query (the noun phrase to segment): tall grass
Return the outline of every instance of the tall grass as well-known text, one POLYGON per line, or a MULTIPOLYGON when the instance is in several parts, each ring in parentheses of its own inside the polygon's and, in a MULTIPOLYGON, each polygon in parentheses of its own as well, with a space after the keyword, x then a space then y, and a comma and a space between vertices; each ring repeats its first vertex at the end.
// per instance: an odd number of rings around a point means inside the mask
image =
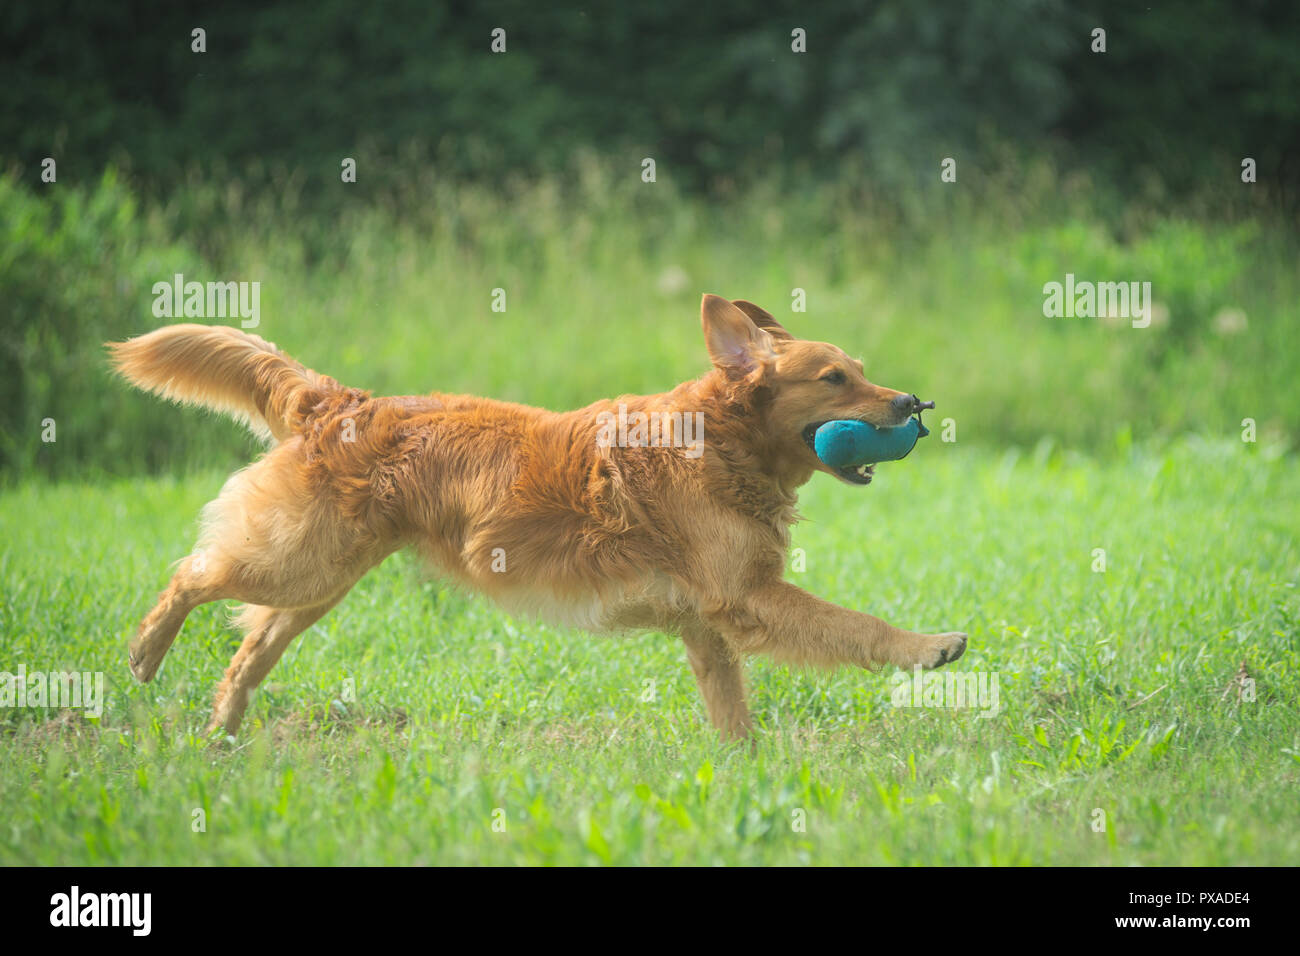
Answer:
POLYGON ((1251 417, 1262 434, 1294 444, 1300 433, 1300 359, 1286 341, 1300 299, 1295 236, 1249 202, 1190 218, 1144 203, 1126 205, 1102 188, 1041 162, 1017 161, 971 182, 889 197, 857 176, 808 188, 753 180, 711 199, 681 193, 666 171, 655 184, 642 183, 636 164, 584 157, 565 175, 487 187, 448 181, 425 166, 400 181, 351 184, 341 212, 325 214, 290 174, 273 191, 199 178, 166 200, 143 202, 111 170, 96 184, 63 183, 39 193, 11 178, 0 180, 0 361, 4 363, 3 476, 128 473, 243 460, 254 448, 236 428, 198 412, 169 409, 110 380, 99 344, 171 321, 153 316, 151 286, 181 271, 187 279, 261 281, 261 333, 313 367, 377 392, 467 391, 553 407, 571 407, 613 394, 664 389, 706 368, 698 330, 698 297, 704 291, 757 300, 804 337, 833 341, 863 358, 872 379, 937 400, 939 418, 954 418, 961 440, 996 445, 1052 443, 1095 450, 1187 431, 1230 437, 1251 417), (1042 286, 1070 273, 1084 280, 1150 280, 1157 305, 1151 329, 1135 329, 1122 321, 1044 318, 1042 286), (45 420, 56 422, 56 442, 41 441, 45 420), (806 295, 806 313, 791 311, 796 288, 806 295), (495 289, 504 290, 506 311, 492 311, 495 289))

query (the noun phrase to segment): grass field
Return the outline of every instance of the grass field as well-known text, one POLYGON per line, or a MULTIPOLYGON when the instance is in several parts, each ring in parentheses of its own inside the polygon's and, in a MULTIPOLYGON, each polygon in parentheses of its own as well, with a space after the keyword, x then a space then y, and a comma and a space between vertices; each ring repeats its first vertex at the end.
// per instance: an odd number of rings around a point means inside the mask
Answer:
POLYGON ((796 336, 836 343, 864 361, 871 380, 937 400, 939 417, 956 416, 963 440, 998 448, 1035 445, 1047 435, 1066 447, 1108 452, 1125 427, 1137 438, 1187 432, 1234 438, 1249 417, 1263 438, 1300 448, 1300 354, 1294 347, 1300 245, 1276 213, 1242 211, 1220 218, 1119 203, 1082 179, 1037 166, 1014 167, 999 182, 909 197, 921 207, 903 221, 867 184, 848 180, 792 194, 775 183, 758 184, 722 203, 678 194, 668 182, 649 185, 611 164, 592 164, 564 176, 502 189, 443 180, 432 172, 388 197, 363 193, 337 222, 301 218, 286 182, 278 205, 212 182, 176 192, 165 209, 152 207, 115 179, 41 195, 0 176, 0 181, 0 450, 0 487, 17 477, 80 479, 242 464, 246 442, 237 426, 135 395, 109 376, 101 346, 175 320, 154 315, 153 284, 173 280, 261 282, 259 333, 314 369, 383 394, 458 391, 555 408, 578 408, 599 397, 666 390, 707 368, 699 330, 699 297, 706 292, 754 301, 781 319, 796 336), (1147 329, 1120 320, 1044 317, 1044 285, 1069 275, 1088 281, 1150 281, 1153 312, 1147 329), (45 443, 45 419, 57 421, 58 443, 45 443))
POLYGON ((46 192, 0 176, 0 672, 103 672, 104 714, 0 705, 0 863, 930 863, 1199 864, 1290 863, 1299 857, 1300 639, 1300 355, 1294 347, 1297 237, 1261 193, 1211 189, 1197 204, 1130 200, 1040 160, 891 196, 856 175, 796 190, 760 180, 708 199, 641 178, 617 156, 534 181, 463 183, 422 167, 356 187, 335 219, 301 210, 293 176, 260 193, 233 181, 198 181, 152 200, 113 173, 46 192), (893 706, 894 674, 796 672, 760 659, 750 664, 757 746, 723 746, 708 725, 679 641, 660 635, 604 640, 517 620, 428 578, 408 555, 393 557, 291 647, 262 689, 233 745, 200 738, 214 689, 238 642, 218 605, 194 612, 154 684, 136 686, 125 665, 126 642, 194 538, 196 514, 252 445, 238 425, 133 392, 109 376, 100 344, 157 328, 151 288, 179 272, 189 281, 261 281, 260 334, 343 383, 395 395, 439 388, 564 409, 622 393, 662 391, 707 368, 698 319, 701 292, 748 298, 771 310, 798 336, 842 344, 876 382, 936 400, 932 437, 861 490, 819 475, 805 490, 789 578, 822 596, 917 630, 967 630, 972 640, 959 672, 998 683, 998 710, 893 706), (1151 282, 1152 324, 1044 316, 1044 284, 1065 279, 1151 282))
POLYGON ((236 744, 200 738, 212 691, 237 642, 218 605, 194 612, 154 684, 136 686, 126 669, 125 644, 176 560, 191 548, 196 510, 219 489, 223 473, 90 484, 23 483, 0 496, 5 667, 105 672, 106 706, 98 721, 71 711, 0 709, 0 864, 802 863, 829 864, 1292 864, 1300 853, 1295 817, 1299 764, 1300 476, 1293 458, 1262 443, 1183 441, 1084 458, 1043 445, 1028 454, 941 443, 937 433, 904 462, 881 467, 870 489, 848 488, 820 475, 806 488, 796 542, 807 563, 790 578, 823 596, 917 629, 967 629, 973 642, 959 669, 998 676, 1000 710, 892 707, 890 674, 796 672, 761 660, 751 663, 752 702, 761 730, 755 749, 719 743, 708 725, 679 643, 662 635, 603 640, 515 619, 425 577, 412 558, 399 554, 363 580, 342 605, 295 642, 259 694, 236 744), (1252 683, 1233 681, 1244 661, 1252 683))

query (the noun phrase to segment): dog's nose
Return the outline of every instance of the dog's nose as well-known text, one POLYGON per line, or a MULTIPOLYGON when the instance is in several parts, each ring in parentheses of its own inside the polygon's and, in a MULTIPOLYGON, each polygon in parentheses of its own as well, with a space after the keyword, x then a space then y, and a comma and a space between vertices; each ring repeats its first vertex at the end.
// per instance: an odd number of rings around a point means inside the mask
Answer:
POLYGON ((896 396, 891 400, 891 404, 897 411, 900 415, 909 415, 917 409, 920 403, 917 397, 913 394, 901 394, 896 396))

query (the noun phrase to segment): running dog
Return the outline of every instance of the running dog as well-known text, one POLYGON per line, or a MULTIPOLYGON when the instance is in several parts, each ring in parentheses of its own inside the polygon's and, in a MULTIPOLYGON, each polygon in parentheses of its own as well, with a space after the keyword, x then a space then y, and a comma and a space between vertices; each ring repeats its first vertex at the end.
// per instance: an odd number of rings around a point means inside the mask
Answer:
POLYGON ((726 739, 750 736, 742 660, 757 653, 795 664, 934 668, 960 658, 968 642, 964 633, 918 634, 822 600, 782 578, 798 488, 820 470, 854 486, 871 482, 870 467, 831 469, 813 452, 812 435, 827 420, 858 419, 880 427, 898 426, 924 406, 914 395, 869 383, 859 363, 831 344, 796 339, 768 313, 750 302, 705 295, 700 314, 712 370, 663 394, 625 397, 562 413, 465 395, 377 397, 306 368, 263 339, 233 328, 180 323, 108 347, 116 370, 134 385, 172 400, 227 412, 267 439, 272 446, 260 459, 230 477, 217 498, 204 507, 197 549, 183 560, 129 647, 129 668, 142 683, 152 679, 190 611, 207 602, 234 598, 244 604, 236 620, 246 634, 217 691, 209 731, 237 732, 252 693, 295 637, 328 612, 366 572, 399 548, 417 548, 439 572, 491 598, 508 610, 599 633, 655 630, 680 636, 712 722, 726 739), (685 420, 699 423, 694 449, 672 441, 685 420), (652 439, 638 423, 664 422, 652 439), (609 427, 615 414, 634 426, 609 427))

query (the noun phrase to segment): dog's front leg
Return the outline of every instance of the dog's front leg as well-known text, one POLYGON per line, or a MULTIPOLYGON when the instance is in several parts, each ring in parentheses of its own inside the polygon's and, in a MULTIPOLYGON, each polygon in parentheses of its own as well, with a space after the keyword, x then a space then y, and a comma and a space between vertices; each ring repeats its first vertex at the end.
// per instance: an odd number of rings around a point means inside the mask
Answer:
POLYGON ((956 660, 965 652, 968 637, 959 631, 928 635, 903 630, 873 616, 839 607, 778 578, 747 591, 741 599, 704 613, 705 620, 722 632, 737 649, 747 653, 765 653, 786 662, 829 666, 844 663, 870 668, 891 664, 909 670, 919 666, 928 670, 956 660))
POLYGON ((694 673, 711 721, 724 738, 738 740, 748 738, 752 729, 752 721, 746 702, 742 659, 717 630, 697 621, 682 627, 680 635, 686 647, 688 659, 694 673))

